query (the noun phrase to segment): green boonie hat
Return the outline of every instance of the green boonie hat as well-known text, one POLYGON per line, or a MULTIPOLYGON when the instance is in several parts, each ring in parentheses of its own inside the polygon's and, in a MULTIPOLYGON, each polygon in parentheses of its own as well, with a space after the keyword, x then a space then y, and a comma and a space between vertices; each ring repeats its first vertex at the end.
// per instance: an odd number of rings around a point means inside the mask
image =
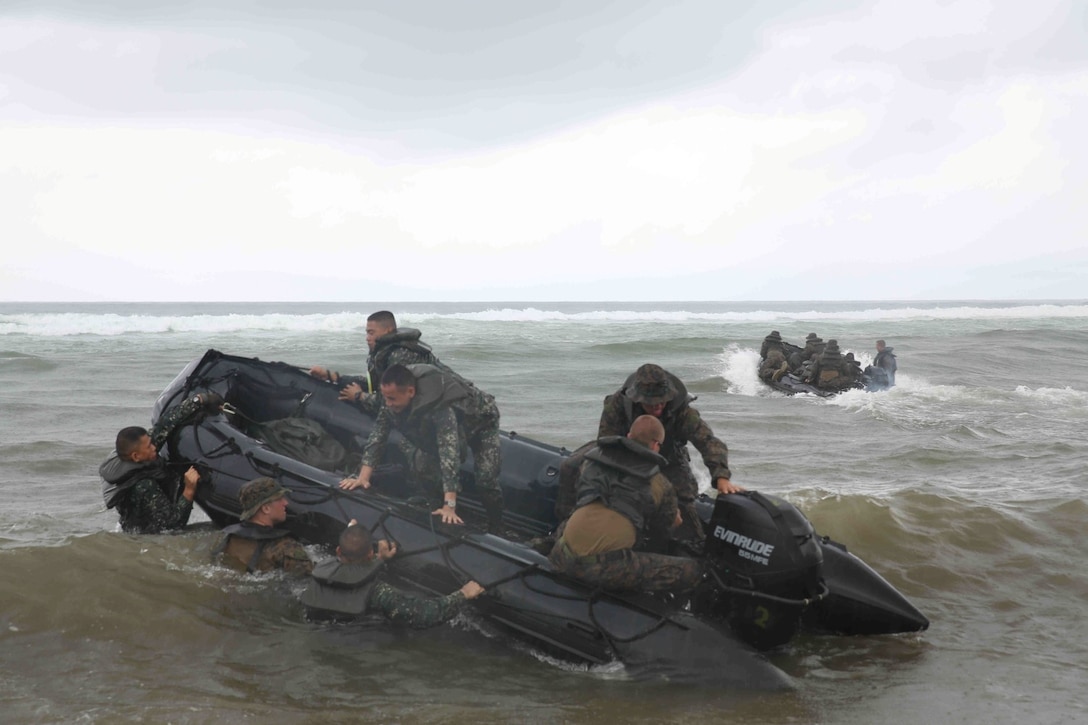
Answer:
POLYGON ((272 478, 262 477, 246 483, 239 492, 239 501, 243 509, 239 519, 245 521, 255 515, 262 505, 275 501, 288 495, 290 491, 282 486, 272 478))
POLYGON ((648 405, 655 405, 672 400, 676 395, 676 391, 671 382, 668 373, 658 365, 652 364, 645 364, 636 371, 633 382, 627 389, 625 393, 632 401, 648 405))
POLYGON ((765 340, 770 341, 777 341, 781 343, 782 339, 779 331, 773 330, 770 334, 765 337, 765 340))

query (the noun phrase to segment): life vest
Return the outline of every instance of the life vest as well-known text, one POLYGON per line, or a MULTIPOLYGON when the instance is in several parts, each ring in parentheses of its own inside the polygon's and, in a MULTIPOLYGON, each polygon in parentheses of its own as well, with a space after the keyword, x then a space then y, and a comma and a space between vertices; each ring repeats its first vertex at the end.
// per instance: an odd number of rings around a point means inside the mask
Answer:
POLYGON ((333 558, 314 566, 309 586, 301 597, 301 602, 311 614, 336 618, 351 618, 360 617, 366 614, 370 594, 382 569, 382 561, 376 558, 366 563, 345 563, 333 558))
POLYGON ((664 458, 636 441, 622 436, 607 436, 598 439, 598 446, 586 454, 587 464, 582 471, 577 490, 576 509, 596 501, 623 515, 631 521, 637 532, 642 530, 648 513, 655 508, 649 481, 667 462, 664 458))
POLYGON ((116 507, 128 490, 141 480, 153 480, 169 497, 172 488, 175 495, 177 487, 176 474, 167 467, 163 459, 157 457, 154 461, 136 462, 121 459, 115 452, 100 465, 99 472, 102 482, 102 494, 107 509, 116 507))
POLYGON ((265 548, 268 544, 289 534, 288 530, 254 524, 247 522, 242 522, 226 527, 222 531, 223 536, 213 551, 213 556, 217 558, 223 554, 227 547, 232 536, 257 542, 249 561, 245 565, 248 573, 253 573, 257 571, 257 565, 265 548))
POLYGON ((416 379, 416 393, 412 400, 409 418, 428 413, 443 407, 454 406, 457 402, 468 398, 471 393, 468 386, 460 377, 446 372, 435 366, 427 364, 415 364, 406 366, 416 379))
POLYGON ((381 375, 389 366, 389 358, 395 349, 400 348, 408 350, 424 359, 427 364, 438 365, 438 360, 429 346, 420 341, 421 331, 411 328, 398 328, 374 341, 374 349, 368 360, 368 369, 373 377, 375 383, 379 383, 381 375))

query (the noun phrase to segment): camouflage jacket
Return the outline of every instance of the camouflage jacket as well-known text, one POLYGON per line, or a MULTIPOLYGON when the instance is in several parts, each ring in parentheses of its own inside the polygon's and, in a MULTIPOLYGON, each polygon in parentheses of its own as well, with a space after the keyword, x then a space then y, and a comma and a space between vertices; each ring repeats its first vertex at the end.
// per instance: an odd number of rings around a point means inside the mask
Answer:
POLYGON ((375 417, 383 406, 384 402, 379 389, 381 377, 388 368, 394 365, 430 364, 452 373, 433 353, 429 346, 419 341, 421 334, 418 330, 410 328, 397 328, 396 330, 383 336, 376 341, 374 350, 367 358, 367 376, 342 376, 340 380, 343 384, 358 383, 363 389, 365 394, 356 401, 361 410, 375 417))
MULTIPOLYGON (((692 443, 701 455, 713 481, 721 477, 732 478, 728 463, 728 450, 726 444, 715 436, 696 409, 690 406, 686 389, 678 380, 674 380, 674 385, 679 384, 679 394, 669 403, 660 419, 665 429, 665 440, 659 452, 670 462, 664 472, 672 480, 669 470, 677 466, 686 467, 688 459, 687 443, 692 443)), ((642 408, 629 399, 622 388, 615 393, 606 397, 599 425, 598 438, 609 436, 626 436, 635 418, 642 414, 642 408)))
POLYGON ((368 611, 380 613, 394 623, 402 624, 415 628, 426 628, 448 620, 459 612, 466 600, 460 590, 445 596, 433 598, 421 598, 408 595, 388 584, 379 581, 371 590, 368 602, 368 611))
MULTIPOLYGON (((103 496, 107 508, 117 508, 123 532, 153 534, 182 527, 188 522, 194 504, 182 496, 184 470, 170 469, 162 458, 140 463, 120 460, 115 450, 98 469, 103 481, 103 496)), ((160 450, 172 432, 202 409, 201 404, 190 399, 170 410, 149 432, 151 442, 160 450)))
POLYGON ((305 549, 297 539, 285 533, 272 538, 271 527, 257 526, 253 524, 244 523, 226 528, 212 553, 224 564, 251 573, 281 570, 290 575, 309 575, 313 569, 313 563, 305 549))
POLYGON ((439 374, 436 368, 424 365, 411 368, 417 379, 417 394, 408 408, 397 414, 383 407, 378 415, 363 452, 361 465, 375 467, 381 463, 386 443, 391 432, 395 429, 417 448, 437 459, 443 492, 460 492, 460 468, 467 455, 469 438, 476 432, 485 428, 498 427, 499 413, 493 397, 454 375, 439 374))

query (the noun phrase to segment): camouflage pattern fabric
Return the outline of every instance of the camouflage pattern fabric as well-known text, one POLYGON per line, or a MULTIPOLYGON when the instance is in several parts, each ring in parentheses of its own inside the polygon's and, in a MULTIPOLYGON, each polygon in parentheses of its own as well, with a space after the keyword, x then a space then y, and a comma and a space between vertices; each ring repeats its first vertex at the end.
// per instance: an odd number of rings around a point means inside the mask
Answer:
POLYGON ((702 580, 705 565, 697 559, 644 552, 627 549, 600 554, 579 557, 574 555, 561 538, 548 557, 556 570, 591 586, 610 591, 680 591, 692 589, 702 580))
MULTIPOLYGON (((130 487, 118 500, 116 506, 124 533, 154 534, 184 527, 191 515, 193 503, 178 495, 177 500, 171 500, 159 481, 165 472, 159 467, 164 464, 160 461, 157 465, 149 467, 148 474, 130 487)), ((160 451, 174 430, 203 408, 201 404, 188 399, 165 414, 148 433, 152 442, 160 451)), ((180 492, 184 486, 183 478, 184 470, 166 470, 164 475, 170 479, 170 488, 180 492)))
POLYGON ((788 366, 785 355, 780 348, 771 348, 760 366, 758 374, 761 380, 770 381, 773 377, 774 373, 780 369, 784 364, 788 366))
POLYGON ((227 535, 228 539, 223 550, 223 562, 241 570, 247 570, 256 548, 264 542, 264 546, 253 568, 254 572, 264 572, 281 570, 290 575, 308 575, 312 572, 313 564, 307 552, 299 541, 290 536, 286 536, 265 542, 258 541, 237 536, 227 535))
MULTIPOLYGON (((697 485, 690 467, 687 443, 692 443, 702 456, 712 480, 722 477, 732 478, 728 463, 728 450, 726 444, 715 436, 712 430, 702 419, 698 411, 688 405, 683 405, 677 412, 667 407, 661 419, 667 435, 659 453, 669 461, 669 465, 661 471, 673 485, 681 502, 693 500, 698 495, 697 485)), ((626 436, 634 419, 641 411, 625 404, 625 395, 620 391, 606 398, 599 426, 598 437, 613 435, 626 436)))
POLYGON ((396 428, 417 450, 409 459, 410 476, 433 487, 440 482, 442 492, 457 492, 461 491, 460 468, 471 448, 475 461, 476 484, 478 489, 499 490, 499 473, 501 466, 499 427, 499 411, 492 396, 468 384, 470 395, 465 399, 437 409, 426 415, 411 416, 411 407, 397 415, 383 406, 362 455, 362 464, 374 467, 381 463, 385 445, 392 431, 396 428))
POLYGON ((394 623, 406 625, 413 628, 427 628, 449 620, 457 614, 467 600, 460 591, 441 597, 431 598, 410 596, 384 582, 377 582, 371 591, 367 602, 368 612, 378 612, 394 623))

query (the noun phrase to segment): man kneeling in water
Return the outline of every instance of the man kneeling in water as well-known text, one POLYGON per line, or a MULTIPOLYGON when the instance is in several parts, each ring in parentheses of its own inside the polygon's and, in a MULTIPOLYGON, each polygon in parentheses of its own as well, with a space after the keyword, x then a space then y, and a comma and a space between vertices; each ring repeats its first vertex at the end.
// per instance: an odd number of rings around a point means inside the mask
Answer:
POLYGON ((310 586, 301 599, 311 618, 356 619, 371 613, 381 614, 391 621, 415 628, 426 628, 449 620, 459 612, 465 601, 477 598, 485 591, 476 581, 469 581, 456 592, 438 598, 418 598, 410 596, 381 580, 384 563, 396 555, 396 546, 384 540, 379 541, 375 551, 369 531, 353 519, 340 535, 336 556, 314 567, 310 586))
POLYGON ((675 490, 659 470, 667 461, 657 453, 665 437, 664 427, 655 416, 645 414, 635 419, 626 438, 617 435, 598 438, 598 446, 587 454, 578 484, 576 509, 561 527, 559 538, 548 558, 557 570, 591 585, 610 590, 680 591, 694 588, 704 578, 705 564, 699 560, 644 551, 643 540, 663 540, 665 532, 681 523, 675 490))

